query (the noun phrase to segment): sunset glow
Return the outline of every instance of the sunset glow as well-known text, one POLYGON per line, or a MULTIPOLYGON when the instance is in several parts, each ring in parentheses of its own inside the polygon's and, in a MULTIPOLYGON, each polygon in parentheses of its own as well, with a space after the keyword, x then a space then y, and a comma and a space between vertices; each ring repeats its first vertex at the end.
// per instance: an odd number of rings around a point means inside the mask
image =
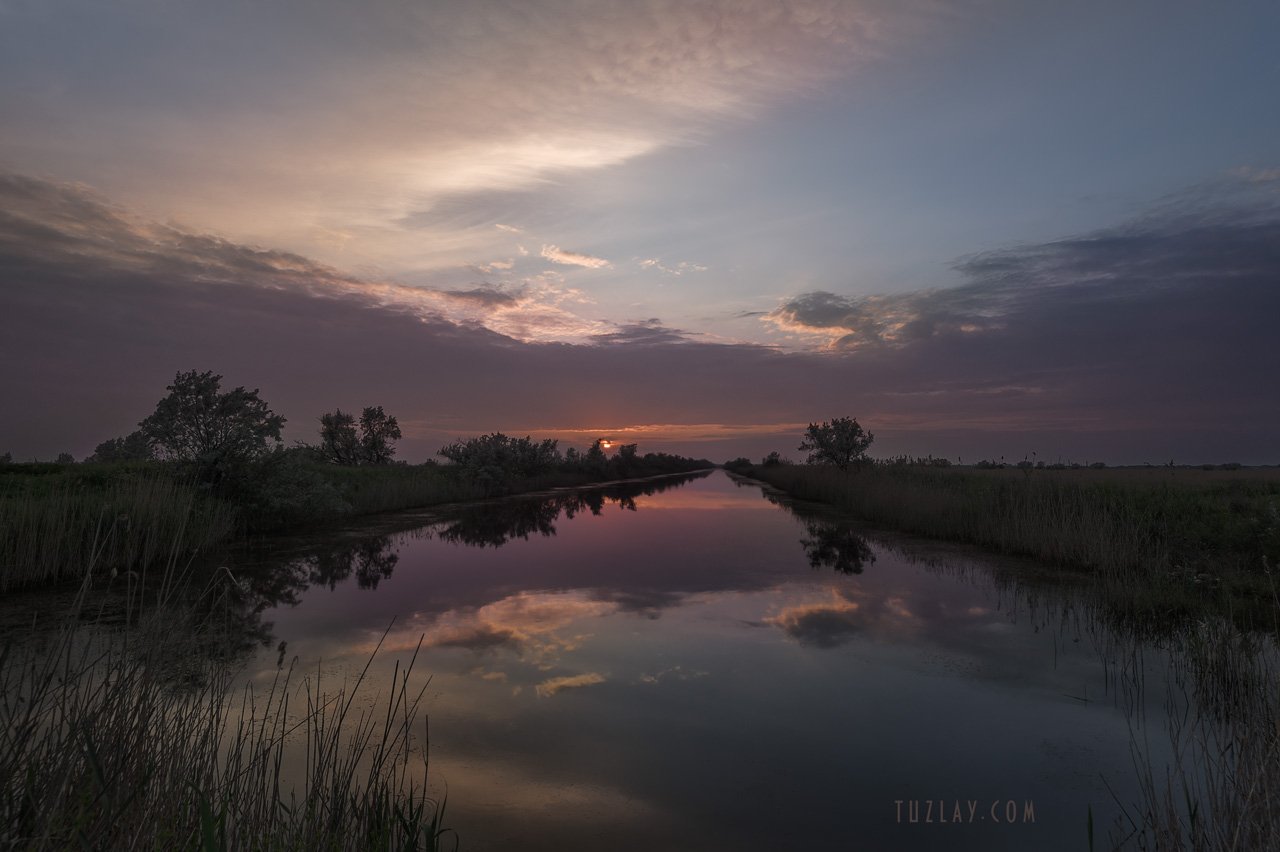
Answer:
POLYGON ((381 403, 406 425, 402 457, 420 462, 454 438, 496 431, 550 437, 582 448, 595 438, 717 458, 778 450, 790 457, 807 422, 851 414, 870 426, 885 451, 970 458, 996 453, 1123 461, 1275 461, 1279 360, 1268 318, 1280 314, 1273 247, 1280 237, 1280 116, 1265 105, 1280 66, 1266 34, 1280 26, 1276 5, 1248 2, 1226 9, 1156 3, 1016 4, 812 0, 790 3, 399 2, 318 9, 307 3, 236 4, 216 15, 197 3, 134 4, 54 0, 0 5, 0 377, 12 412, 0 425, 0 449, 22 459, 88 454, 101 439, 129 432, 178 370, 209 369, 261 392, 287 419, 288 440, 310 440, 320 411, 381 403))

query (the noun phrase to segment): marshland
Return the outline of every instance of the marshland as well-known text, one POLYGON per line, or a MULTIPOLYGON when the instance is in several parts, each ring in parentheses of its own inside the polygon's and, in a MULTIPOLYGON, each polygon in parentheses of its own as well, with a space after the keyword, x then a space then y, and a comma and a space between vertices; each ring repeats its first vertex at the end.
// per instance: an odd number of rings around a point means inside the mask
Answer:
POLYGON ((1001 3, 923 0, 380 0, 376 3, 0 0, 0 850, 616 850, 630 852, 1138 850, 1280 852, 1280 110, 1280 2, 1001 3))
POLYGON ((583 469, 475 483, 451 465, 350 467, 299 460, 290 482, 327 483, 346 505, 318 523, 284 522, 233 491, 203 488, 187 467, 150 462, 5 469, 6 566, 15 566, 4 602, 5 843, 14 848, 468 848, 830 848, 850 844, 889 849, 1258 849, 1275 847, 1280 829, 1280 740, 1277 736, 1275 517, 1280 481, 1271 470, 965 468, 926 463, 787 464, 774 460, 592 485, 583 469), (51 556, 36 543, 60 540, 51 556))

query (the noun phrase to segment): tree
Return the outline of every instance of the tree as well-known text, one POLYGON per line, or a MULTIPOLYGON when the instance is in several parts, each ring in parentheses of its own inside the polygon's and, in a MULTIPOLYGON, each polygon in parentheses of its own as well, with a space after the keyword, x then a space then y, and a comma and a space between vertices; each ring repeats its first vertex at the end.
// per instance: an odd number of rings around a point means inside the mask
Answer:
POLYGON ((852 463, 862 460, 874 438, 873 433, 865 432, 855 419, 846 417, 819 424, 809 424, 799 449, 810 453, 805 463, 812 465, 832 465, 846 471, 852 463))
POLYGON ((320 419, 321 450, 328 461, 342 465, 354 465, 360 462, 361 448, 355 425, 355 417, 336 408, 334 412, 323 414, 320 419))
POLYGON ((140 429, 160 457, 197 464, 203 479, 216 481, 221 479, 231 466, 261 457, 270 451, 269 440, 278 447, 285 418, 271 411, 256 389, 250 391, 241 386, 224 393, 220 391, 222 377, 210 371, 201 373, 194 371, 177 374, 167 396, 159 401, 153 414, 139 423, 140 429))
POLYGON ((618 457, 622 462, 629 465, 635 463, 637 459, 637 444, 631 444, 619 445, 618 457))
POLYGON ((392 443, 401 438, 402 434, 396 418, 386 414, 381 406, 364 408, 360 420, 361 435, 360 442, 362 461, 371 464, 388 464, 396 451, 392 443))
POLYGON ((386 414, 381 406, 364 408, 360 418, 358 435, 354 415, 343 412, 339 409, 321 416, 321 452, 328 461, 343 465, 372 464, 388 464, 395 452, 393 442, 401 438, 401 431, 396 418, 386 414))
POLYGON ((602 445, 604 439, 596 439, 583 456, 583 462, 589 468, 596 470, 602 469, 607 462, 607 458, 602 445))
POLYGON ((109 439, 97 445, 93 454, 89 457, 88 461, 101 462, 113 462, 143 460, 150 460, 154 458, 154 451, 146 435, 140 430, 136 430, 127 436, 109 439))
POLYGON ((75 460, 73 455, 69 453, 63 452, 56 457, 55 464, 64 465, 74 464, 75 460))

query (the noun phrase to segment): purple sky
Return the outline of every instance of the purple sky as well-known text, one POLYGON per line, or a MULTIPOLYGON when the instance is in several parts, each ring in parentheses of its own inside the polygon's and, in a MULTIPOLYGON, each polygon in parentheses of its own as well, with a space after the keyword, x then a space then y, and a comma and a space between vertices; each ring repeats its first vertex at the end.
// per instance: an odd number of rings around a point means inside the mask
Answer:
POLYGON ((0 424, 0 449, 22 459, 88 454, 99 441, 133 430, 179 370, 210 369, 260 392, 288 420, 287 438, 312 440, 321 411, 381 404, 402 421, 402 458, 422 461, 453 437, 487 431, 553 436, 580 447, 599 435, 716 459, 794 449, 807 422, 852 415, 878 435, 874 452, 1136 463, 1227 461, 1280 464, 1280 113, 1270 107, 1280 63, 1267 35, 1280 27, 1275 4, 1107 3, 762 2, 190 3, 0 2, 0 424))

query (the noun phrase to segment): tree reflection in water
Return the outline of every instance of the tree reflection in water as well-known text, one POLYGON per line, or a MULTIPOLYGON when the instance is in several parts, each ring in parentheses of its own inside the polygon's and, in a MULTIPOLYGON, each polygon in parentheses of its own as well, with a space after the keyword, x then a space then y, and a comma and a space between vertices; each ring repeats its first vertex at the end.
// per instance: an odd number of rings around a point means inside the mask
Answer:
POLYGON ((327 585, 331 591, 354 573, 359 589, 376 589, 380 580, 391 576, 400 558, 389 535, 361 539, 338 548, 311 555, 304 560, 307 573, 307 585, 327 585))
POLYGON ((381 581, 391 577, 399 561, 397 542, 405 536, 425 536, 471 547, 501 547, 516 539, 528 540, 532 535, 553 536, 560 516, 571 519, 583 511, 599 516, 610 503, 625 511, 637 511, 636 497, 653 495, 679 487, 708 474, 702 473, 636 482, 626 482, 579 491, 501 500, 459 507, 435 523, 424 526, 419 519, 391 534, 338 539, 311 545, 306 553, 247 575, 239 586, 246 595, 246 606, 254 614, 274 606, 299 604, 302 593, 314 586, 327 586, 331 592, 354 575, 358 589, 375 590, 381 581))
POLYGON ((854 521, 842 518, 833 518, 826 507, 813 508, 751 480, 738 476, 730 476, 738 487, 760 487, 764 498, 788 512, 804 523, 808 535, 800 541, 811 567, 815 569, 830 568, 841 574, 850 575, 861 574, 867 565, 874 564, 876 556, 866 539, 855 530, 854 521))
POLYGON ((850 575, 863 573, 864 566, 875 563, 875 554, 865 539, 856 533, 847 523, 805 520, 808 537, 800 540, 811 567, 817 569, 829 567, 842 574, 850 575))
POLYGON ((637 511, 636 497, 653 495, 684 485, 707 474, 701 474, 640 482, 622 483, 586 491, 525 498, 516 498, 464 507, 433 529, 434 535, 443 541, 477 547, 500 547, 515 539, 527 540, 534 534, 547 537, 556 535, 555 523, 562 516, 571 520, 580 512, 588 511, 599 516, 610 503, 625 511, 637 511))

